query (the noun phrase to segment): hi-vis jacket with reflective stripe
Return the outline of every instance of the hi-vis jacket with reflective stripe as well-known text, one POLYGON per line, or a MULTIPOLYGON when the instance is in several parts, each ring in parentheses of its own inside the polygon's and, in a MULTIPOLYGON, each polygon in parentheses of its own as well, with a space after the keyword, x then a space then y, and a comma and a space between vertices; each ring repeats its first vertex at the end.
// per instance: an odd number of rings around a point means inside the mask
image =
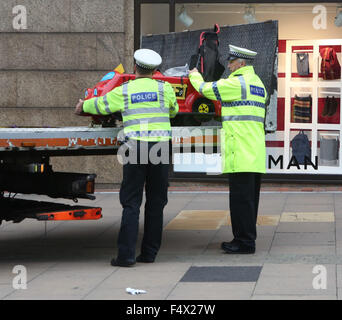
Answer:
POLYGON ((140 78, 123 83, 121 86, 117 87, 103 96, 86 100, 83 106, 83 111, 87 113, 105 115, 119 111, 122 113, 125 136, 131 139, 149 141, 168 141, 171 137, 171 132, 170 117, 174 117, 177 113, 179 108, 173 88, 169 83, 149 78, 140 78))
POLYGON ((223 130, 221 130, 221 150, 224 173, 249 172, 254 172, 265 173, 266 167, 266 155, 264 125, 265 111, 265 104, 267 96, 266 90, 260 78, 256 75, 252 66, 245 66, 235 71, 226 79, 221 79, 216 82, 204 82, 200 73, 194 73, 190 74, 190 80, 195 89, 209 99, 214 100, 219 100, 222 105, 222 120, 223 130))

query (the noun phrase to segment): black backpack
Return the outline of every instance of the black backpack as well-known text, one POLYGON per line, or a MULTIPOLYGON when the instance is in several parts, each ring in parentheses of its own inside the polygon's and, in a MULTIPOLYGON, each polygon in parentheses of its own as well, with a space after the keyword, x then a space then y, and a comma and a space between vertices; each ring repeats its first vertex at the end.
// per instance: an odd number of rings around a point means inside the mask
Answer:
POLYGON ((292 145, 292 154, 296 159, 299 165, 300 164, 305 164, 305 157, 306 157, 311 160, 311 149, 310 142, 307 136, 302 129, 291 141, 292 145))
POLYGON ((218 34, 220 31, 219 25, 215 24, 213 31, 202 32, 200 36, 200 43, 198 53, 192 56, 189 65, 189 69, 196 67, 202 75, 205 81, 216 81, 220 79, 226 68, 219 62, 219 54, 218 47, 219 45, 218 34))

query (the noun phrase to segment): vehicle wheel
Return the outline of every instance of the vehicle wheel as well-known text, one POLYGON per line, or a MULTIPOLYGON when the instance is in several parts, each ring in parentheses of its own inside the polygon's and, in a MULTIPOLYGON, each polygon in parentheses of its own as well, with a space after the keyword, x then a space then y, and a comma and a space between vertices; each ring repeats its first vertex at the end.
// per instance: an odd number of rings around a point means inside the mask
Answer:
POLYGON ((214 114, 215 110, 215 108, 213 102, 208 99, 204 98, 200 98, 195 101, 193 105, 192 110, 197 121, 201 122, 205 122, 211 120, 214 114))

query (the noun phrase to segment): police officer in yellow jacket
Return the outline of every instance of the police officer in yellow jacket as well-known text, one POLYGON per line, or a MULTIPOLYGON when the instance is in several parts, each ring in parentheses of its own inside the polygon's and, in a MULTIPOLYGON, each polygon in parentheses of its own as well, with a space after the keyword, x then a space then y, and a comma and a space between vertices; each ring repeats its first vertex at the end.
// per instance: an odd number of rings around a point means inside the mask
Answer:
POLYGON ((128 157, 128 161, 123 166, 123 179, 120 190, 120 201, 123 208, 121 224, 118 239, 118 251, 117 258, 112 258, 111 265, 127 267, 133 265, 137 262, 154 262, 156 256, 161 244, 163 223, 163 210, 167 202, 168 178, 169 158, 161 155, 161 152, 167 151, 171 137, 170 117, 174 117, 179 109, 174 91, 171 85, 167 82, 152 79, 152 75, 155 69, 161 64, 162 60, 159 54, 152 50, 146 49, 139 49, 134 54, 136 79, 127 82, 109 92, 102 97, 93 98, 85 101, 80 101, 76 108, 76 113, 82 112, 105 115, 119 111, 122 113, 125 139, 126 143, 129 147, 128 152, 137 156, 134 162, 134 157, 128 157), (139 227, 139 214, 142 201, 144 185, 146 194, 144 233, 141 246, 141 254, 135 259, 136 245, 139 227))
POLYGON ((227 253, 255 253, 256 227, 260 190, 261 174, 265 172, 266 166, 265 133, 264 129, 265 107, 267 92, 261 80, 255 73, 252 62, 257 52, 231 45, 230 49, 228 67, 232 74, 226 79, 221 79, 216 82, 204 82, 200 73, 195 69, 191 70, 189 77, 194 88, 207 98, 221 101, 222 109, 221 151, 223 163, 223 173, 228 173, 230 193, 229 197, 232 228, 234 239, 230 242, 223 242, 221 248, 227 253))

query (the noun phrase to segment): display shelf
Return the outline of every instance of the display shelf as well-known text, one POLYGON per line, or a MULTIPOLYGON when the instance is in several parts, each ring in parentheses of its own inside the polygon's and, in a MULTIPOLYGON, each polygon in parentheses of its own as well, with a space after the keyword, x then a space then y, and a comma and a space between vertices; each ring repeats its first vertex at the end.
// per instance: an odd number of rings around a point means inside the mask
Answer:
POLYGON ((322 78, 321 62, 322 60, 320 52, 321 48, 333 47, 336 51, 340 66, 341 64, 341 57, 342 39, 326 39, 322 40, 295 40, 286 42, 285 81, 284 137, 284 163, 291 165, 286 168, 286 173, 297 173, 302 169, 301 173, 328 174, 342 174, 341 153, 341 101, 342 79, 326 80, 322 78), (318 164, 318 167, 301 164, 298 167, 294 165, 292 150, 292 139, 301 130, 306 132, 310 142, 311 152, 311 161, 314 165, 318 164), (306 76, 298 76, 296 69, 297 66, 296 61, 298 52, 308 52, 309 74, 306 76), (311 96, 311 105, 302 102, 303 98, 311 96), (309 117, 308 113, 309 109, 311 113, 309 117))

